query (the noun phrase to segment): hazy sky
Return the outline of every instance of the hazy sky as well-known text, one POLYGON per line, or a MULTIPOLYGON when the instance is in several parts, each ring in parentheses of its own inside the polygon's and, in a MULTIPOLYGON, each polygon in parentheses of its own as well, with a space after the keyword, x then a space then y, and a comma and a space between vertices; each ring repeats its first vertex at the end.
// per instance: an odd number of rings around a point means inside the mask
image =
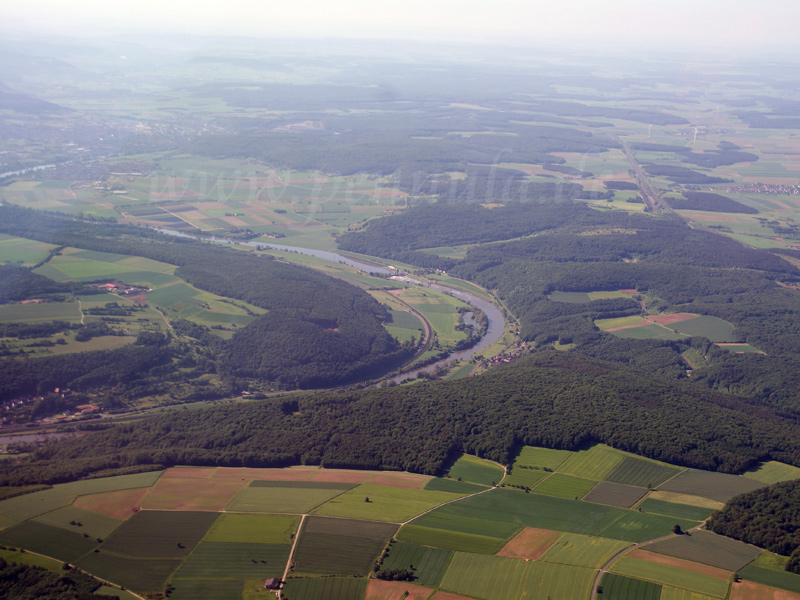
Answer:
POLYGON ((711 48, 737 48, 744 52, 781 45, 797 45, 796 29, 800 16, 800 2, 793 0, 395 0, 230 0, 210 2, 202 0, 26 0, 6 4, 1 13, 5 27, 79 34, 105 32, 135 31, 259 35, 287 37, 356 37, 521 43, 586 41, 592 39, 611 44, 652 42, 661 45, 681 46, 690 43, 711 48))

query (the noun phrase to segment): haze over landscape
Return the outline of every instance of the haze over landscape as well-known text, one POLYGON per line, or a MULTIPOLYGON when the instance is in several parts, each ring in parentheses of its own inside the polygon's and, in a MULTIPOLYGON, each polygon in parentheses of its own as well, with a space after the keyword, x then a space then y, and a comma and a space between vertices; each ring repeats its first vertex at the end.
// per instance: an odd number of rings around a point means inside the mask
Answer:
POLYGON ((800 69, 795 31, 800 7, 782 2, 661 1, 467 2, 118 2, 32 0, 3 8, 0 45, 0 597, 71 600, 172 598, 183 600, 800 600, 800 69))

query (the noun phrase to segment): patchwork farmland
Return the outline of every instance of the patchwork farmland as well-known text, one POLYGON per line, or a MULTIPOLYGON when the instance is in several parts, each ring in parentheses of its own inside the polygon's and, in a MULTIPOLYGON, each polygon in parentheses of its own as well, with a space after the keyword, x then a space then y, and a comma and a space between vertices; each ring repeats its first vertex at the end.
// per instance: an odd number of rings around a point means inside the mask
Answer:
POLYGON ((524 446, 504 477, 502 467, 474 456, 462 456, 443 479, 395 472, 355 471, 301 467, 279 469, 176 467, 164 471, 69 483, 0 502, 2 558, 59 570, 64 561, 136 594, 156 594, 168 588, 176 599, 233 598, 252 600, 268 597, 262 583, 269 578, 286 580, 280 597, 291 600, 338 598, 345 600, 501 600, 562 598, 591 600, 593 596, 623 600, 734 600, 754 597, 788 600, 800 593, 800 577, 778 569, 782 558, 702 529, 702 524, 724 497, 762 485, 757 479, 792 478, 796 471, 780 463, 767 463, 740 477, 690 470, 642 458, 600 444, 575 452, 524 446), (531 488, 514 482, 514 473, 540 476, 531 488), (402 573, 403 581, 386 580, 393 573, 402 573), (675 524, 690 535, 673 534, 675 524))

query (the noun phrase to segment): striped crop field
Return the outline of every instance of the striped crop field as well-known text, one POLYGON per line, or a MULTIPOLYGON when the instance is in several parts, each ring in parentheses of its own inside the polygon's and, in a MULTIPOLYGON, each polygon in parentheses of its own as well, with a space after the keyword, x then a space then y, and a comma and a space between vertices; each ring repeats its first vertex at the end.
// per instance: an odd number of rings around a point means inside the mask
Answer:
POLYGON ((276 544, 291 544, 292 536, 296 532, 300 520, 299 516, 276 514, 269 515, 261 514, 239 514, 223 513, 212 525, 203 539, 204 542, 214 542, 276 544))
POLYGON ((531 528, 525 528, 505 545, 498 554, 500 556, 530 560, 535 560, 542 556, 564 534, 560 532, 543 529, 531 528))
POLYGON ((719 502, 727 502, 731 497, 765 486, 762 482, 754 481, 743 477, 721 473, 689 469, 659 487, 660 490, 669 491, 706 497, 719 502))
POLYGON ((536 561, 530 561, 494 556, 483 556, 459 552, 455 554, 440 586, 444 590, 488 600, 511 600, 523 597, 532 600, 545 600, 549 598, 568 598, 572 600, 581 600, 589 598, 595 574, 591 569, 536 561))
POLYGON ((503 477, 504 473, 503 469, 495 463, 467 454, 463 454, 449 470, 448 475, 450 478, 483 485, 491 485, 494 483, 499 483, 503 477))
POLYGON ((409 569, 413 571, 415 576, 414 581, 420 585, 434 587, 438 586, 453 556, 452 551, 424 546, 400 541, 390 543, 388 555, 384 558, 381 568, 385 570, 396 569, 409 569))
POLYGON ((719 598, 726 598, 730 582, 698 573, 689 572, 673 566, 654 563, 626 556, 615 562, 611 567, 612 572, 629 577, 641 579, 664 585, 671 585, 695 592, 719 598))
POLYGON ((760 554, 761 550, 747 544, 706 531, 694 531, 691 536, 677 536, 646 546, 649 551, 668 555, 732 571, 737 571, 752 561, 760 554))
POLYGON ((312 513, 320 515, 402 523, 410 520, 415 516, 439 505, 462 497, 465 494, 450 492, 394 487, 364 483, 333 498, 315 509, 312 513))
POLYGON ((631 456, 625 456, 622 460, 604 479, 610 482, 640 487, 653 488, 681 472, 681 468, 631 456))
POLYGON ((584 497, 584 501, 592 502, 625 508, 630 508, 640 500, 648 491, 643 488, 607 482, 601 482, 584 497))
POLYGON ((366 575, 398 527, 392 524, 348 519, 313 516, 306 519, 300 533, 295 557, 297 573, 354 575, 366 575))
POLYGON ((599 568, 615 555, 630 545, 628 542, 570 533, 565 533, 552 545, 544 553, 539 560, 549 562, 591 568, 599 568))
POLYGON ((594 481, 562 474, 558 473, 554 473, 545 479, 538 485, 534 489, 535 493, 551 496, 580 499, 596 486, 597 481, 594 481))
POLYGON ((597 481, 605 479, 623 460, 626 454, 602 444, 598 444, 588 449, 575 452, 560 465, 556 472, 597 481))
POLYGON ((551 449, 531 446, 524 446, 517 457, 514 462, 514 466, 538 467, 542 469, 549 469, 555 471, 568 458, 574 454, 572 451, 551 449))
POLYGON ((507 540, 503 538, 476 534, 413 524, 403 526, 396 536, 398 540, 437 548, 463 551, 480 554, 496 554, 507 540))
POLYGON ((605 573, 602 579, 599 587, 602 588, 602 596, 604 600, 661 600, 662 588, 660 584, 655 583, 612 573, 605 573))
POLYGON ((743 474, 744 477, 766 484, 772 484, 780 482, 800 479, 800 468, 775 461, 769 461, 758 465, 755 469, 752 469, 743 474))

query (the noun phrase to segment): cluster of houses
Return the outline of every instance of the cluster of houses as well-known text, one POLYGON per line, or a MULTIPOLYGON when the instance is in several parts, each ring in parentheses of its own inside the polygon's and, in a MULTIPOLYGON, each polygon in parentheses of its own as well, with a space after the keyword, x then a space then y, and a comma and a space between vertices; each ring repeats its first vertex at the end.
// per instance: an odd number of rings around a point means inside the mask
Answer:
POLYGON ((152 290, 148 288, 117 283, 106 283, 102 284, 93 284, 92 286, 117 295, 127 296, 143 294, 151 292, 152 290))
POLYGON ((511 346, 502 353, 490 358, 484 359, 478 363, 480 367, 486 368, 508 363, 520 357, 528 351, 528 346, 525 341, 521 341, 511 346))

